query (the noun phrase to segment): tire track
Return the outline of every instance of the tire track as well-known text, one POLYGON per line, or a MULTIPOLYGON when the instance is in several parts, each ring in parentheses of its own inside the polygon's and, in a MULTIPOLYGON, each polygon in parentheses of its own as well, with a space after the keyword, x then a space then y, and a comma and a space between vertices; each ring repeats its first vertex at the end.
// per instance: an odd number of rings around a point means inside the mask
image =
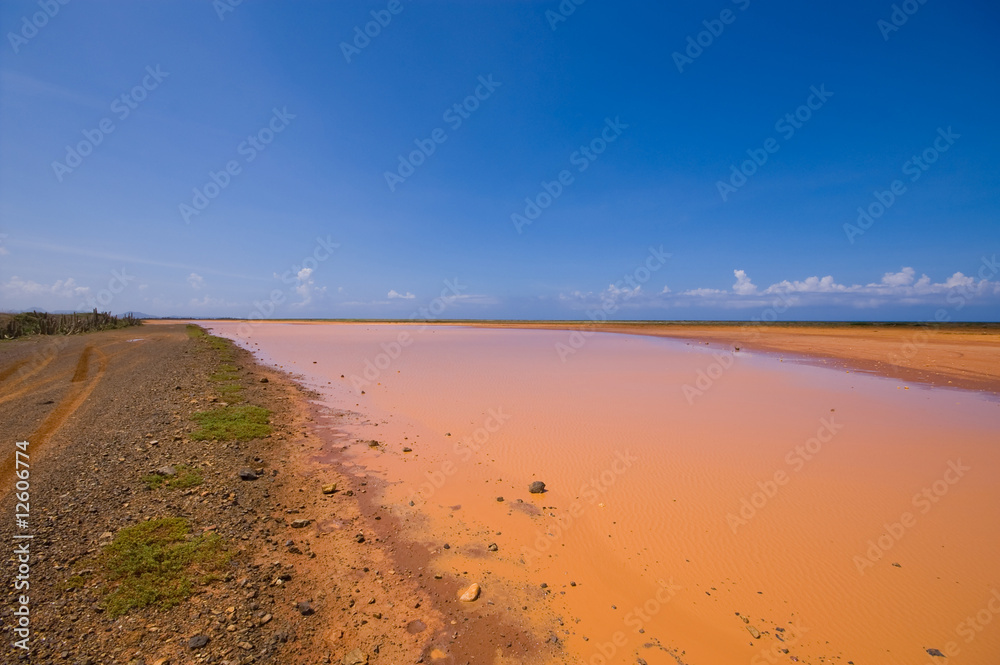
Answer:
POLYGON ((7 368, 0 370, 0 382, 5 380, 29 361, 26 359, 14 363, 14 364, 7 368))
MULTIPOLYGON (((71 383, 74 384, 70 390, 34 431, 27 438, 31 445, 32 454, 36 454, 79 408, 94 390, 106 372, 108 357, 99 347, 88 345, 83 351, 78 361, 71 383), (96 355, 97 372, 87 381, 91 355, 96 355)), ((11 451, 0 466, 0 478, 5 490, 13 478, 15 454, 11 451)))

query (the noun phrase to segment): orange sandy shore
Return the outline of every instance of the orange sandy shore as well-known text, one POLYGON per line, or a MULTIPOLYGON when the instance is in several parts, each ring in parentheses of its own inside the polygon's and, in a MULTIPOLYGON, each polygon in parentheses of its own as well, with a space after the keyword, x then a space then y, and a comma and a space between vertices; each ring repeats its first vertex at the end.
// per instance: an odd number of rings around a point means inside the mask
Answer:
MULTIPOLYGON (((917 329, 762 328, 754 337, 728 326, 690 326, 679 329, 617 324, 599 329, 634 334, 586 334, 554 324, 450 326, 264 323, 240 343, 327 396, 316 428, 360 442, 335 457, 380 492, 377 499, 391 510, 402 537, 426 546, 434 572, 482 583, 481 603, 520 615, 564 645, 567 663, 737 664, 742 663, 994 663, 1000 652, 1000 502, 999 402, 995 398, 1000 344, 994 332, 942 330, 914 340, 917 329), (867 371, 911 376, 918 384, 871 376, 867 371), (547 483, 546 494, 528 494, 527 485, 537 479, 547 483), (802 363, 780 356, 793 350, 813 359, 802 363), (924 384, 976 387, 982 390, 941 389, 924 384), (929 648, 948 654, 948 661, 929 655, 929 648)), ((237 337, 237 322, 205 322, 218 334, 237 337)))

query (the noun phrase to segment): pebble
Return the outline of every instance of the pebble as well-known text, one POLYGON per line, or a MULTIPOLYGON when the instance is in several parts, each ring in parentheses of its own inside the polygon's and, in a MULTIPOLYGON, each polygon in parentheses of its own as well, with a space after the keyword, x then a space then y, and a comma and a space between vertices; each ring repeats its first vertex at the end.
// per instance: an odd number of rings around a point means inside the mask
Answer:
POLYGON ((488 547, 488 551, 494 552, 498 551, 498 547, 496 543, 491 543, 488 547))
POLYGON ((368 661, 368 656, 359 649, 354 649, 344 656, 341 661, 342 665, 367 665, 368 661))
POLYGON ((945 656, 941 651, 935 648, 929 648, 925 651, 931 656, 944 658, 945 656))
POLYGON ((480 585, 477 583, 473 583, 464 591, 460 597, 460 600, 464 602, 472 602, 478 600, 480 593, 480 585))
POLYGON ((238 473, 239 478, 246 481, 256 480, 258 477, 257 473, 251 468, 241 468, 238 473))
POLYGON ((176 476, 177 472, 175 466, 165 466, 156 470, 154 474, 167 477, 172 477, 176 476))
POLYGON ((545 493, 545 483, 541 481, 533 481, 529 486, 529 492, 535 494, 545 493))
POLYGON ((297 519, 292 521, 290 526, 293 528, 303 528, 307 526, 311 523, 311 519, 297 519))
POLYGON ((327 484, 322 486, 322 493, 327 495, 335 493, 337 489, 337 483, 333 483, 331 484, 327 484))
POLYGON ((306 601, 299 601, 296 605, 297 611, 304 616, 308 616, 314 614, 315 611, 310 602, 306 601))
POLYGON ((207 635, 201 634, 189 638, 188 643, 188 647, 191 649, 197 649, 201 648, 205 646, 209 643, 210 639, 207 635))

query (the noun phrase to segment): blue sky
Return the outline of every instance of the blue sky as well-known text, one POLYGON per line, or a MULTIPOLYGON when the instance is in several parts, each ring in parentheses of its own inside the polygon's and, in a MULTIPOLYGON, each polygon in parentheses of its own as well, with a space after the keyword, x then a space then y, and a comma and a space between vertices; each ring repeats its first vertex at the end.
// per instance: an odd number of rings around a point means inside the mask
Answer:
POLYGON ((440 318, 831 319, 1000 320, 1000 127, 997 120, 1000 11, 996 3, 964 1, 891 2, 767 3, 754 0, 691 2, 278 2, 228 0, 121 2, 34 0, 0 6, 0 310, 100 308, 182 316, 410 317, 427 311, 440 318))

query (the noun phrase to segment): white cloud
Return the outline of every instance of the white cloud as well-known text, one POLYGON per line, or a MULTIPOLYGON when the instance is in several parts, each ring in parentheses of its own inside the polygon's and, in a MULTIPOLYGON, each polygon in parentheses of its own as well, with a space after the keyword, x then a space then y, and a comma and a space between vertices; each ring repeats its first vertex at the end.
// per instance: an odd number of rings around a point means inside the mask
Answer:
POLYGON ((90 288, 77 285, 73 278, 68 278, 64 280, 57 280, 51 285, 45 285, 29 280, 23 280, 16 276, 12 276, 10 280, 0 286, 5 293, 12 297, 23 296, 45 296, 52 295, 63 298, 85 297, 90 292, 90 288))
POLYGON ((685 291, 680 295, 689 296, 701 297, 721 295, 727 292, 716 289, 706 288, 698 288, 685 291))
POLYGON ((955 272, 943 285, 948 288, 954 288, 958 287, 965 288, 971 288, 975 283, 973 277, 967 277, 960 272, 955 272))
POLYGON ((326 287, 316 287, 315 281, 312 277, 314 270, 311 268, 302 268, 295 274, 298 282, 294 289, 301 300, 292 304, 293 307, 301 307, 311 304, 315 296, 322 296, 326 291, 326 287))
POLYGON ((187 281, 192 288, 196 290, 200 290, 204 284, 204 280, 202 276, 193 272, 188 275, 187 281))
POLYGON ((744 270, 734 270, 734 275, 737 281, 733 286, 733 291, 738 294, 743 295, 751 295, 756 293, 757 288, 751 281, 744 270))
POLYGON ((887 286, 908 286, 914 282, 915 270, 910 267, 904 267, 899 273, 885 273, 882 279, 881 283, 887 286))
POLYGON ((814 276, 801 281, 789 281, 787 280, 771 285, 763 292, 767 294, 774 293, 830 293, 844 291, 848 288, 836 283, 833 277, 829 275, 821 278, 814 276))
POLYGON ((415 299, 416 296, 410 292, 406 292, 402 294, 398 292, 393 289, 388 292, 387 297, 390 299, 415 299))
POLYGON ((984 268, 980 270, 978 279, 958 272, 940 282, 935 282, 926 275, 918 276, 913 267, 903 267, 897 272, 885 272, 877 283, 847 285, 838 283, 833 276, 811 276, 801 280, 783 280, 760 290, 744 270, 733 270, 736 281, 729 291, 712 288, 692 288, 676 294, 666 287, 658 293, 647 295, 636 290, 611 287, 600 294, 576 291, 560 295, 560 299, 576 306, 593 302, 600 297, 605 300, 619 298, 631 300, 630 306, 661 307, 684 306, 706 306, 726 308, 750 308, 771 306, 777 297, 786 306, 806 305, 872 308, 891 304, 954 306, 957 298, 964 302, 1000 296, 1000 281, 993 281, 998 272, 984 258, 984 268))

